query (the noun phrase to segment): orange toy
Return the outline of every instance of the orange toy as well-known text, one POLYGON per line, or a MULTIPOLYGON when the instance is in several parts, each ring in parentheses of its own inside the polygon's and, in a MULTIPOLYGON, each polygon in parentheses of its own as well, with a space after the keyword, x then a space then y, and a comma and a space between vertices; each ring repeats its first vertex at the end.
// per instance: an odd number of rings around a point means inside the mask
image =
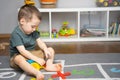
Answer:
POLYGON ((56 4, 57 0, 40 0, 41 6, 43 8, 56 8, 56 4))
POLYGON ((35 4, 34 0, 24 0, 24 3, 28 5, 35 5, 35 4))
POLYGON ((56 3, 56 0, 41 0, 41 3, 45 2, 49 2, 56 3))
POLYGON ((62 73, 59 71, 58 70, 57 74, 52 75, 51 78, 55 78, 60 77, 64 80, 66 79, 66 76, 70 76, 72 74, 69 72, 62 73))

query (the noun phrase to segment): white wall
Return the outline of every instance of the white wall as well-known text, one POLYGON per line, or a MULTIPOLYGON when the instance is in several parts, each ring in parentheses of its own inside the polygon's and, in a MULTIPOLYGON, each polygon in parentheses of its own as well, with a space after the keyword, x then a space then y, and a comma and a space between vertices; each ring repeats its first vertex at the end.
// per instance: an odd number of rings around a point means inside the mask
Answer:
POLYGON ((23 1, 21 0, 0 0, 0 33, 4 33, 2 34, 7 33, 11 33, 14 27, 17 26, 17 11, 19 7, 23 4, 23 1))
MULTIPOLYGON (((17 11, 19 7, 20 7, 24 4, 24 0, 0 0, 0 34, 11 33, 15 26, 16 28, 17 24, 17 12, 19 11, 17 11)), ((95 7, 95 1, 97 0, 58 0, 57 7, 58 8, 72 8, 87 7, 95 7)), ((36 7, 40 7, 40 5, 39 0, 34 0, 36 3, 36 7)))
POLYGON ((60 8, 65 8, 63 7, 68 8, 73 8, 86 7, 95 7, 96 6, 95 3, 96 0, 58 0, 58 2, 57 6, 60 8))

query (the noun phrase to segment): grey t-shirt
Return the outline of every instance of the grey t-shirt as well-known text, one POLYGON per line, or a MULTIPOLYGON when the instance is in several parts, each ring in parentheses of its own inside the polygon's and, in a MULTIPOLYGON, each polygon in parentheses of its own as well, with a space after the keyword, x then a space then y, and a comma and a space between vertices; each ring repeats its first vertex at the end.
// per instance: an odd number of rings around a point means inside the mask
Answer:
POLYGON ((28 35, 23 33, 19 27, 16 27, 12 33, 11 35, 10 42, 10 54, 11 58, 14 54, 19 54, 19 52, 16 47, 17 46, 23 45, 27 50, 33 50, 35 47, 36 43, 36 39, 40 37, 38 36, 40 36, 38 31, 34 31, 34 32, 28 35))

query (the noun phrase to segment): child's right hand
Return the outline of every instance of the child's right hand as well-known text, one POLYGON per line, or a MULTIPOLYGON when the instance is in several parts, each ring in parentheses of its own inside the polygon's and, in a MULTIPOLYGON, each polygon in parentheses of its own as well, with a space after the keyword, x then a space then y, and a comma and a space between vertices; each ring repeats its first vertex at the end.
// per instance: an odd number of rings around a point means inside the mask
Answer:
POLYGON ((45 64, 45 60, 41 58, 39 58, 39 62, 38 62, 41 66, 45 64))
POLYGON ((34 80, 44 80, 44 75, 39 71, 36 76, 36 79, 34 80))

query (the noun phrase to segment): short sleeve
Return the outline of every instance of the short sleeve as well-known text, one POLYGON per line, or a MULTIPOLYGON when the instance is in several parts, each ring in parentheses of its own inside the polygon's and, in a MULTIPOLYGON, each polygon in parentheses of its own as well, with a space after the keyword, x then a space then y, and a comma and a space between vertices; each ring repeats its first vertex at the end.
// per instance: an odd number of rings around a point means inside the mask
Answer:
POLYGON ((12 48, 13 47, 17 47, 15 46, 23 45, 23 43, 21 37, 20 38, 19 34, 13 34, 11 37, 12 48))

